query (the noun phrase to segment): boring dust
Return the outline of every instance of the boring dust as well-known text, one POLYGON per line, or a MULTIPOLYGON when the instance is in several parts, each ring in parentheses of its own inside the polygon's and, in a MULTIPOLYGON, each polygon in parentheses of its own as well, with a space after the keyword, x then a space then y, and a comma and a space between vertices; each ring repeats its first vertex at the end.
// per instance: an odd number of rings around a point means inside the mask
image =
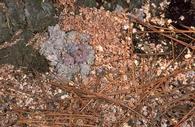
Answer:
MULTIPOLYGON (((66 32, 73 30, 90 36, 89 45, 94 49, 95 59, 88 75, 83 78, 80 73, 74 75, 74 77, 71 81, 63 80, 52 72, 53 67, 46 73, 40 73, 36 71, 26 73, 24 68, 15 68, 14 66, 6 64, 0 66, 0 114, 0 125, 4 127, 9 126, 17 127, 24 126, 32 126, 30 127, 43 126, 59 127, 66 126, 81 126, 116 127, 121 126, 138 127, 159 126, 164 127, 178 125, 191 127, 194 123, 194 118, 193 114, 194 108, 195 73, 194 56, 193 52, 189 48, 182 57, 177 54, 172 53, 167 55, 160 52, 164 45, 145 44, 142 49, 154 49, 154 51, 147 54, 142 54, 134 52, 134 34, 136 34, 133 21, 129 19, 128 14, 122 11, 110 12, 102 9, 88 8, 80 8, 79 15, 75 13, 75 8, 68 3, 69 12, 65 9, 61 12, 59 24, 61 29, 66 32)), ((34 39, 31 39, 30 45, 38 50, 40 45, 47 40, 46 35, 37 33, 34 39)), ((140 40, 145 37, 144 34, 138 36, 140 40)))

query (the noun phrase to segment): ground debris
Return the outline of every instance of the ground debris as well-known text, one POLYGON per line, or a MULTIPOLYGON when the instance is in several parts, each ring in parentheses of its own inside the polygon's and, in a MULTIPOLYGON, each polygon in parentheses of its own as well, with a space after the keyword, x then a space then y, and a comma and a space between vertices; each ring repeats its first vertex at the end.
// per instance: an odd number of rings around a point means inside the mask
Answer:
POLYGON ((33 37, 28 44, 40 52, 50 63, 51 70, 45 73, 30 73, 26 74, 22 68, 16 68, 13 66, 5 64, 0 66, 0 124, 4 125, 10 122, 13 126, 44 127, 75 127, 79 126, 88 127, 186 127, 193 127, 194 123, 194 118, 195 102, 194 98, 195 88, 195 60, 193 44, 194 38, 194 31, 193 27, 186 30, 180 30, 173 27, 170 20, 162 17, 164 15, 153 17, 153 14, 149 14, 151 8, 161 6, 162 13, 168 0, 163 1, 149 9, 148 1, 139 8, 143 9, 140 15, 134 15, 134 13, 129 13, 118 6, 118 10, 107 11, 104 7, 90 8, 77 4, 70 0, 67 1, 59 0, 60 5, 65 8, 60 15, 59 23, 57 25, 48 27, 48 31, 42 33, 38 33, 33 37), (61 74, 66 80, 59 78, 61 74), (146 12, 146 16, 141 15, 146 12), (52 76, 55 72, 55 78, 52 76))

